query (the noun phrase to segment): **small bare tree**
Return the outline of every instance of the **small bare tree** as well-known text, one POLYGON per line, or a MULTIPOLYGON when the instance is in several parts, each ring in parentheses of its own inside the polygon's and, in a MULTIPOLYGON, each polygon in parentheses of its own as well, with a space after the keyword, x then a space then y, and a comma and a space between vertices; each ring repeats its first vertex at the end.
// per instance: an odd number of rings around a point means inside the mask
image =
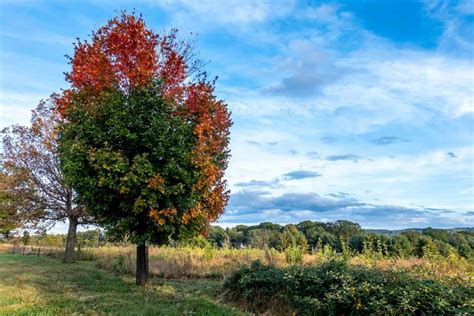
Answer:
POLYGON ((32 113, 31 126, 24 126, 16 125, 6 128, 2 131, 3 141, 2 170, 5 175, 10 177, 5 189, 11 199, 6 207, 10 208, 10 214, 15 214, 24 227, 44 230, 67 219, 69 223, 64 260, 66 262, 73 262, 75 258, 76 231, 79 224, 93 224, 92 218, 87 215, 84 207, 76 203, 74 191, 66 183, 60 167, 60 163, 57 153, 57 127, 61 120, 61 116, 57 113, 55 104, 51 100, 41 101, 32 113))

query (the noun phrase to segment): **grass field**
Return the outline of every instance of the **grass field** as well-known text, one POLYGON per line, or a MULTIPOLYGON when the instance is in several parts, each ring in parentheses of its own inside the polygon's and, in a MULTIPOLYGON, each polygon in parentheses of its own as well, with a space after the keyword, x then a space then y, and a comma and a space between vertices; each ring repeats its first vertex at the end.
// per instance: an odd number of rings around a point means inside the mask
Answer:
MULTIPOLYGON (((386 305, 385 301, 408 296, 408 301, 421 296, 421 301, 413 305, 414 311, 421 304, 433 304, 462 309, 465 303, 472 307, 472 290, 474 283, 474 262, 453 254, 445 257, 436 254, 420 258, 390 258, 374 254, 361 254, 344 257, 333 252, 305 254, 299 264, 286 263, 284 252, 255 249, 228 249, 177 247, 150 247, 150 271, 153 277, 147 286, 140 288, 135 285, 134 276, 135 263, 134 247, 113 245, 95 248, 83 248, 78 254, 78 261, 73 264, 61 264, 62 248, 42 248, 39 256, 38 248, 0 244, 0 315, 109 315, 243 315, 242 309, 255 310, 250 303, 257 302, 262 288, 266 288, 270 294, 277 290, 275 284, 283 288, 293 288, 289 279, 273 280, 277 272, 264 277, 257 273, 255 277, 244 277, 245 282, 235 282, 236 286, 246 285, 234 293, 238 300, 223 294, 224 290, 229 293, 229 283, 223 288, 223 280, 233 276, 242 267, 249 267, 255 259, 272 269, 305 269, 315 277, 311 281, 327 278, 332 282, 335 276, 337 286, 323 285, 323 292, 334 298, 348 294, 350 303, 346 306, 351 310, 362 303, 355 303, 359 297, 364 297, 363 306, 386 305), (319 271, 326 263, 335 269, 340 265, 347 266, 346 282, 339 283, 339 273, 328 273, 319 271), (401 272, 398 285, 401 289, 395 296, 391 285, 385 286, 385 276, 392 276, 401 272), (371 283, 377 289, 373 294, 364 294, 371 283), (359 276, 364 286, 358 283, 354 285, 355 276, 359 276), (380 284, 373 280, 373 275, 382 277, 380 284), (259 294, 246 295, 249 289, 259 294), (246 300, 240 299, 237 295, 244 295, 246 300), (360 270, 367 271, 361 274, 356 274, 360 270), (340 287, 341 283, 350 286, 340 287), (232 302, 232 306, 223 302, 232 302)), ((260 312, 268 311, 270 315, 275 314, 275 301, 260 298, 260 312)), ((319 297, 310 302, 325 304, 325 297, 319 297)), ((282 298, 287 294, 278 295, 278 303, 283 304, 282 298)), ((282 315, 290 315, 295 311, 288 309, 282 315)), ((317 289, 313 289, 310 296, 319 293, 317 289)), ((276 311, 283 312, 281 304, 276 311)), ((344 303, 344 298, 340 301, 337 305, 344 303)))
POLYGON ((222 284, 218 281, 208 280, 172 280, 154 279, 144 288, 136 287, 132 276, 116 275, 97 268, 96 263, 83 261, 72 264, 64 264, 55 258, 28 255, 0 253, 0 315, 54 315, 77 314, 93 315, 102 314, 127 315, 245 315, 219 302, 219 290, 222 284))

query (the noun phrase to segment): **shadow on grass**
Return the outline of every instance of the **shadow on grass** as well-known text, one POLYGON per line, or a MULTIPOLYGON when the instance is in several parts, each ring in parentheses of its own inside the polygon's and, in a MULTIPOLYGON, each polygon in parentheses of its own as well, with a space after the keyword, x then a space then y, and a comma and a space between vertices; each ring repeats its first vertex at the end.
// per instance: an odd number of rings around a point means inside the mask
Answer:
POLYGON ((154 279, 146 286, 142 288, 136 286, 132 277, 115 275, 97 268, 94 262, 78 262, 71 264, 63 264, 58 260, 46 257, 27 256, 2 253, 0 257, 0 315, 46 315, 69 314, 156 315, 237 315, 242 314, 230 307, 219 304, 215 298, 221 285, 218 281, 198 280, 182 280, 184 281, 154 279))

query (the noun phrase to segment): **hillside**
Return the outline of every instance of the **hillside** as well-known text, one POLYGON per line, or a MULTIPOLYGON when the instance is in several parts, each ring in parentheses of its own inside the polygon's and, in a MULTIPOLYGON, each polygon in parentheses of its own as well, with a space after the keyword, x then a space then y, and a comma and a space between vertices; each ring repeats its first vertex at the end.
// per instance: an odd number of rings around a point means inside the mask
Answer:
MULTIPOLYGON (((407 232, 413 231, 419 233, 423 233, 424 228, 408 228, 406 229, 395 230, 381 229, 363 229, 367 232, 370 233, 387 235, 392 236, 407 232)), ((459 227, 457 228, 451 228, 441 229, 443 230, 449 232, 447 233, 462 232, 474 232, 474 227, 459 227)))

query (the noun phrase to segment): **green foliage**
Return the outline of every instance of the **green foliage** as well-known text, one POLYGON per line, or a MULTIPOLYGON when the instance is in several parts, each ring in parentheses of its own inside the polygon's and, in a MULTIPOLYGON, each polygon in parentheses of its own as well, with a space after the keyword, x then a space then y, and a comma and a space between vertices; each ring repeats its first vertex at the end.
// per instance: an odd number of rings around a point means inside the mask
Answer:
POLYGON ((304 234, 308 241, 310 248, 315 248, 320 240, 325 245, 327 244, 336 249, 338 242, 339 238, 335 235, 334 236, 332 228, 333 224, 331 223, 322 223, 310 221, 303 221, 295 226, 304 234))
POLYGON ((433 239, 441 241, 447 242, 449 238, 449 235, 447 231, 442 229, 436 229, 429 227, 425 229, 422 232, 423 235, 429 236, 433 239))
POLYGON ((290 246, 284 250, 285 258, 287 263, 291 265, 297 264, 301 264, 303 259, 303 256, 305 252, 305 249, 300 246, 290 246))
POLYGON ((345 220, 339 220, 334 223, 330 224, 327 225, 329 231, 334 233, 334 234, 339 236, 345 240, 348 240, 351 236, 356 234, 360 232, 361 228, 359 224, 355 223, 345 220))
POLYGON ((336 260, 340 259, 335 249, 329 244, 323 244, 321 240, 319 240, 316 247, 314 248, 313 249, 313 253, 318 257, 318 261, 323 262, 329 261, 336 260))
POLYGON ((181 116, 175 115, 176 108, 161 96, 158 82, 144 89, 134 89, 126 94, 118 90, 107 91, 96 97, 93 105, 82 104, 83 100, 77 96, 72 100, 73 104, 67 111, 68 123, 62 126, 60 134, 60 150, 63 168, 68 180, 77 191, 81 200, 102 225, 108 230, 108 234, 121 238, 126 237, 136 243, 147 241, 159 244, 167 243, 170 236, 175 239, 192 236, 206 225, 201 217, 183 224, 182 217, 184 212, 193 208, 199 197, 193 187, 198 179, 192 160, 192 153, 195 142, 193 125, 181 116))
POLYGON ((402 235, 398 235, 394 237, 393 236, 393 241, 392 245, 391 252, 394 256, 404 258, 408 257, 412 254, 413 248, 409 240, 406 236, 402 235))
POLYGON ((29 244, 30 240, 30 235, 28 231, 24 231, 23 233, 22 240, 23 245, 25 245, 25 246, 29 244))
POLYGON ((441 256, 440 255, 438 251, 437 247, 435 243, 431 241, 430 241, 426 243, 422 248, 423 257, 429 260, 435 261, 440 259, 441 256))
POLYGON ((232 300, 248 305, 252 311, 264 311, 268 310, 271 303, 281 298, 281 293, 285 291, 286 286, 284 278, 285 274, 284 270, 278 269, 272 266, 263 265, 260 261, 254 261, 250 267, 245 267, 236 271, 233 275, 226 280, 223 287, 227 291, 226 296, 232 300))
POLYGON ((180 244, 187 246, 189 246, 193 248, 200 248, 202 249, 207 248, 211 248, 212 246, 210 242, 205 238, 202 236, 196 236, 192 238, 184 241, 180 244))
POLYGON ((0 236, 4 236, 7 240, 10 236, 11 231, 20 226, 20 222, 17 217, 17 210, 11 206, 14 202, 12 196, 7 192, 7 188, 5 183, 7 183, 6 179, 6 175, 2 172, 0 172, 0 225, 0 236))
POLYGON ((30 233, 28 231, 24 231, 23 233, 23 237, 21 237, 21 241, 25 246, 29 245, 31 237, 30 238, 30 233))
POLYGON ((216 226, 211 226, 208 232, 207 239, 215 246, 220 248, 221 247, 225 247, 229 245, 229 239, 225 231, 222 227, 216 226))
POLYGON ((239 302, 254 312, 275 312, 287 314, 308 315, 391 315, 412 314, 421 315, 472 314, 474 310, 474 288, 464 285, 456 279, 448 283, 427 279, 418 279, 406 273, 356 267, 349 267, 341 261, 330 261, 318 266, 293 266, 283 269, 270 266, 266 266, 256 261, 251 267, 241 268, 225 282, 226 295, 229 299, 239 302))
POLYGON ((228 240, 231 248, 249 247, 262 249, 273 248, 283 251, 287 248, 298 244, 303 246, 308 245, 308 251, 321 255, 323 248, 328 245, 330 250, 340 253, 346 258, 353 254, 363 254, 367 259, 374 260, 382 258, 408 258, 414 256, 423 257, 423 246, 429 242, 433 242, 440 255, 444 257, 448 256, 449 248, 453 247, 460 256, 469 259, 474 257, 474 233, 469 231, 463 231, 432 229, 426 229, 421 233, 417 231, 408 231, 387 235, 363 231, 358 224, 345 221, 340 221, 333 223, 323 223, 311 221, 304 221, 296 225, 289 225, 282 227, 277 224, 268 223, 252 226, 239 225, 233 228, 221 229, 217 237, 211 237, 215 228, 210 231, 208 240, 228 240), (298 243, 297 235, 301 238, 298 243))
POLYGON ((76 243, 82 247, 95 247, 103 245, 105 243, 101 232, 98 228, 94 230, 89 230, 85 231, 77 232, 76 239, 76 243))
POLYGON ((356 234, 356 235, 351 236, 348 242, 348 246, 355 252, 358 253, 362 253, 364 244, 364 235, 360 234, 356 234))
POLYGON ((282 233, 278 235, 278 242, 277 247, 280 251, 284 251, 288 248, 293 247, 298 247, 306 251, 308 248, 308 243, 306 238, 303 233, 299 231, 295 225, 290 225, 286 225, 282 233))
POLYGON ((343 259, 343 260, 347 262, 350 258, 352 255, 352 253, 348 246, 346 242, 341 238, 340 245, 341 243, 341 251, 343 259))
POLYGON ((249 233, 250 239, 250 244, 252 248, 263 249, 265 249, 265 247, 275 247, 277 246, 279 241, 278 238, 279 236, 273 231, 269 229, 265 229, 259 228, 260 229, 255 229, 250 231, 249 233))
POLYGON ((59 247, 63 247, 65 243, 65 235, 60 235, 58 234, 54 235, 46 234, 37 239, 39 240, 39 244, 44 246, 59 247))

